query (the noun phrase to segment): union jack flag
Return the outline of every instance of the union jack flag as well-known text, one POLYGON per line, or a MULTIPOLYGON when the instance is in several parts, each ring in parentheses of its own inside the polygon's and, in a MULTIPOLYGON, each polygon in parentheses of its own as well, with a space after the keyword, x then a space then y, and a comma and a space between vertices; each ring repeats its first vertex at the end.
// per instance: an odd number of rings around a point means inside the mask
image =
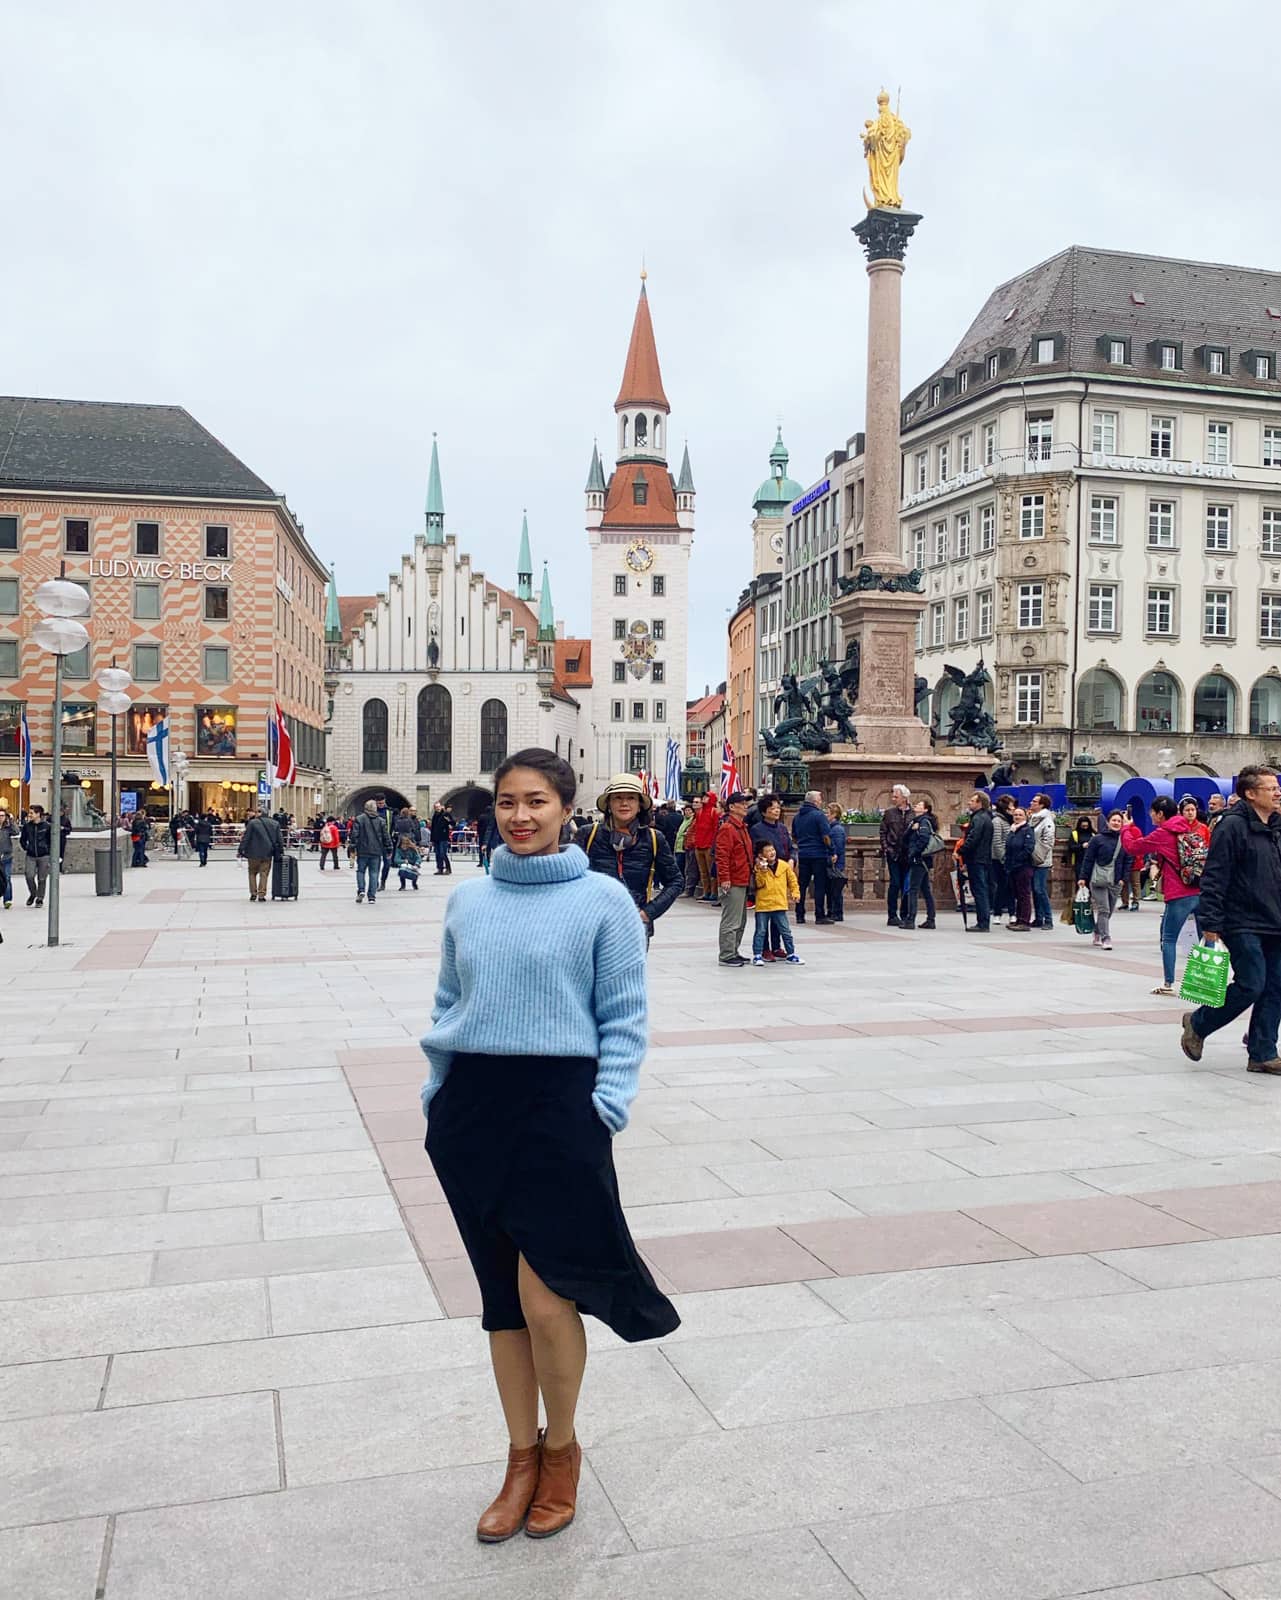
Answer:
POLYGON ((739 781, 734 750, 727 738, 723 743, 723 751, 719 795, 724 800, 739 789, 739 781))

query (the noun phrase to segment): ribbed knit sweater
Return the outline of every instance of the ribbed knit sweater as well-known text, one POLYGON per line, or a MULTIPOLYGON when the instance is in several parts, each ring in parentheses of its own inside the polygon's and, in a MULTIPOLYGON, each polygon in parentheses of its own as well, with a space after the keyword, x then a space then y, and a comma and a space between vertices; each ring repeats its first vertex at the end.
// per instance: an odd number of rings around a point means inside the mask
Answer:
POLYGON ((604 1123, 615 1133, 625 1128, 647 1042, 646 938, 636 907, 620 882, 590 870, 586 854, 575 846, 554 855, 520 856, 501 846, 492 857, 490 877, 471 880, 453 890, 447 905, 431 1030, 421 1042, 431 1066, 421 1097, 425 1116, 457 1053, 589 1057, 599 1061, 592 1103, 604 1123))

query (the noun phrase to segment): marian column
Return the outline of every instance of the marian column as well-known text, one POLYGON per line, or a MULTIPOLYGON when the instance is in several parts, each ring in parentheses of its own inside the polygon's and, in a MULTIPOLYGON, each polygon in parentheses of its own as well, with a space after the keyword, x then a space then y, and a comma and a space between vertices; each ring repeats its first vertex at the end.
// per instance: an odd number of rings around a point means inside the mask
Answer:
POLYGON ((925 601, 916 581, 906 575, 900 522, 901 294, 906 246, 922 216, 903 211, 897 176, 911 133, 889 106, 884 90, 878 98, 878 117, 866 123, 863 138, 873 192, 865 219, 853 228, 867 254, 869 283, 863 567, 858 579, 844 581, 849 590, 832 604, 846 642, 860 644, 860 676, 856 715, 860 750, 879 755, 918 755, 930 752, 929 730, 915 712, 915 629, 925 601))

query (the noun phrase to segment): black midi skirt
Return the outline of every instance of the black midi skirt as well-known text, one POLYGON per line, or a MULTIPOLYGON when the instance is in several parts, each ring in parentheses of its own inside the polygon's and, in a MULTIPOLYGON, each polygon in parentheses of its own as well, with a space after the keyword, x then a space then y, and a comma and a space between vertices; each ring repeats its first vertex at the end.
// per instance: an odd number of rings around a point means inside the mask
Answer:
POLYGON ((454 1056, 447 1079, 430 1102, 425 1146, 457 1225, 481 1291, 484 1329, 491 1332, 525 1327, 517 1286, 517 1262, 521 1254, 543 1283, 631 1343, 662 1336, 679 1326, 680 1318, 636 1251, 621 1206, 610 1135, 591 1102, 598 1064, 588 1057, 461 1055, 454 1056))

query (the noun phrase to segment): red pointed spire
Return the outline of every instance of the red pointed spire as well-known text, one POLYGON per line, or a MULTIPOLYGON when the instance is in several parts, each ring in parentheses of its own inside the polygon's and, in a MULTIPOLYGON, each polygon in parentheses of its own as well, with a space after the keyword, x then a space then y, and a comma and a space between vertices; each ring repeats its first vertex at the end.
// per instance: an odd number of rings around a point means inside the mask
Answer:
POLYGON ((642 280, 621 386, 615 405, 616 411, 632 405, 656 406, 671 411, 664 391, 645 285, 642 280))

